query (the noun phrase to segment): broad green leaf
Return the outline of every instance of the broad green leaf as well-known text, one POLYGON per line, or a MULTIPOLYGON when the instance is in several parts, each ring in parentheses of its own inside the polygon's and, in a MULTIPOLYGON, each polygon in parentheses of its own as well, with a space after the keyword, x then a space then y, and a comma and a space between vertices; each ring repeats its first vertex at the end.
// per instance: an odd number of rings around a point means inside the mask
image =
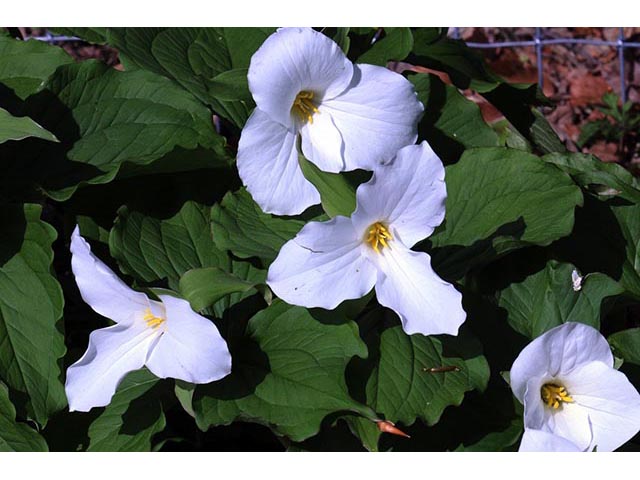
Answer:
POLYGON ((427 140, 432 147, 438 153, 445 163, 452 163, 458 160, 465 149, 476 147, 499 147, 498 136, 495 131, 484 122, 478 106, 466 98, 453 86, 444 84, 436 75, 416 74, 408 78, 414 85, 419 100, 425 105, 425 111, 419 126, 419 140, 427 140))
POLYGON ((413 46, 413 36, 410 28, 404 27, 396 27, 394 28, 385 28, 385 37, 379 40, 366 52, 357 59, 357 63, 363 63, 384 66, 390 61, 400 61, 405 59, 410 53, 413 46))
POLYGON ((548 101, 542 95, 537 85, 511 85, 504 83, 495 88, 482 94, 486 99, 502 112, 509 122, 539 151, 543 154, 554 152, 566 152, 566 148, 543 114, 537 109, 537 105, 544 104, 548 101))
POLYGON ((523 426, 522 419, 518 418, 513 420, 505 430, 489 433, 476 443, 466 446, 461 445, 456 451, 477 452, 491 452, 512 451, 523 433, 523 426))
MULTIPOLYGON (((267 271, 256 267, 250 261, 240 261, 232 260, 230 273, 236 278, 256 286, 260 285, 264 285, 266 281, 267 271)), ((252 288, 242 292, 240 291, 232 293, 217 301, 213 306, 213 312, 217 317, 222 318, 225 310, 247 298, 253 296, 258 289, 263 295, 268 304, 271 293, 269 289, 259 289, 252 288)))
POLYGON ((246 77, 237 79, 237 95, 228 93, 220 95, 219 86, 221 74, 229 71, 248 68, 251 56, 275 29, 268 28, 109 28, 108 33, 109 43, 118 49, 123 56, 126 64, 149 70, 175 81, 204 103, 210 106, 218 113, 241 127, 247 119, 254 104, 246 89, 246 77))
POLYGON ((349 53, 350 41, 349 33, 350 29, 349 27, 336 27, 336 33, 333 38, 333 39, 340 47, 346 56, 349 53))
POLYGON ((16 421, 16 412, 14 407, 9 398, 7 388, 0 382, 0 452, 23 452, 48 451, 47 442, 34 430, 27 425, 16 421))
POLYGON ((60 35, 74 36, 82 39, 89 43, 100 44, 106 43, 107 29, 106 27, 53 27, 48 29, 60 35))
POLYGON ((30 116, 54 133, 62 143, 58 150, 40 152, 43 172, 42 186, 57 200, 67 200, 79 183, 104 183, 112 180, 124 163, 147 165, 180 148, 190 150, 200 147, 210 150, 211 167, 223 165, 228 161, 224 138, 214 132, 210 111, 188 93, 168 80, 145 71, 120 72, 94 61, 60 67, 45 85, 42 93, 29 99, 27 111, 32 112, 30 116))
POLYGON ((567 151, 565 147, 546 119, 535 107, 542 104, 550 104, 537 85, 517 84, 508 84, 488 68, 480 55, 468 47, 460 40, 448 38, 445 32, 430 28, 421 28, 414 31, 414 55, 409 57, 408 62, 448 73, 455 86, 461 89, 472 89, 479 92, 491 103, 500 110, 516 129, 542 153, 559 152, 567 151))
POLYGON ((347 424, 352 434, 358 438, 362 444, 368 451, 375 452, 379 451, 378 443, 382 434, 378 427, 377 423, 373 422, 369 419, 352 415, 343 417, 343 418, 347 424))
MULTIPOLYGON (((636 298, 640 298, 640 204, 634 205, 621 205, 612 207, 613 212, 618 222, 624 241, 624 254, 625 258, 623 262, 621 275, 618 281, 625 289, 633 294, 636 298)), ((611 242, 610 248, 616 248, 613 233, 600 230, 600 235, 603 236, 611 235, 607 241, 611 242)))
POLYGON ((113 452, 126 451, 151 451, 153 435, 165 429, 166 423, 161 402, 157 393, 159 385, 159 379, 153 375, 148 370, 144 369, 130 373, 123 379, 110 403, 98 417, 90 425, 88 433, 90 440, 88 451, 109 451, 113 452))
POLYGON ((31 119, 27 117, 15 117, 5 110, 0 107, 0 143, 10 140, 21 140, 28 137, 33 137, 51 141, 58 142, 57 137, 43 128, 31 119))
POLYGON ((36 40, 21 41, 0 35, 0 83, 5 85, 14 92, 16 96, 23 100, 30 95, 38 91, 43 82, 61 65, 72 63, 73 59, 62 49, 36 40))
POLYGON ((571 232, 574 224, 574 208, 582 204, 583 198, 580 190, 567 175, 538 157, 519 150, 500 148, 479 148, 466 151, 459 162, 446 168, 447 197, 445 222, 430 239, 432 245, 440 249, 433 252, 434 264, 450 278, 460 278, 469 268, 490 261, 509 251, 529 245, 547 245, 571 232))
POLYGON ((423 66, 448 73, 456 87, 464 89, 469 88, 482 92, 496 88, 502 80, 487 68, 481 56, 475 51, 467 47, 463 41, 446 37, 446 31, 433 28, 417 28, 413 34, 414 38, 413 55, 407 59, 410 63, 423 66))
POLYGON ((628 170, 615 163, 606 163, 591 155, 576 153, 554 153, 543 156, 543 160, 553 164, 570 175, 576 183, 597 195, 606 196, 617 196, 636 203, 640 203, 640 183, 628 170))
POLYGON ((512 284, 500 292, 498 305, 507 311, 509 324, 517 331, 531 339, 535 338, 550 329, 567 322, 582 322, 599 330, 603 299, 622 294, 624 290, 618 283, 602 273, 591 273, 585 276, 574 285, 571 274, 576 270, 573 265, 552 260, 547 263, 544 269, 529 276, 520 282, 512 284))
POLYGON ((234 293, 244 293, 250 290, 254 290, 256 283, 246 281, 215 267, 208 267, 189 270, 180 278, 179 287, 180 292, 185 299, 189 301, 194 310, 199 311, 212 305, 227 295, 234 293))
POLYGON ((117 259, 123 271, 146 283, 156 282, 166 278, 170 288, 177 291, 180 277, 186 272, 194 268, 217 267, 227 271, 231 268, 231 262, 227 254, 216 247, 212 237, 209 222, 210 208, 193 202, 187 202, 173 217, 162 219, 136 211, 131 211, 125 206, 120 209, 109 238, 110 250, 113 257, 117 259))
POLYGON ((618 282, 625 290, 627 294, 635 299, 640 299, 640 205, 631 203, 627 200, 615 197, 610 199, 586 195, 584 208, 577 210, 576 225, 572 235, 560 241, 556 247, 560 255, 575 264, 584 272, 600 271, 606 274, 618 282))
POLYGON ((350 216, 356 208, 356 186, 349 182, 347 178, 344 174, 336 173, 323 172, 314 164, 299 154, 299 164, 306 179, 314 185, 320 194, 322 205, 324 210, 331 218, 337 215, 350 216))
POLYGON ((632 328, 615 333, 608 337, 608 340, 613 349, 615 355, 623 358, 625 362, 632 363, 636 365, 640 365, 640 328, 632 328))
POLYGON ((60 360, 65 355, 65 348, 62 323, 63 297, 61 288, 52 272, 53 252, 51 246, 57 235, 53 227, 40 220, 41 209, 39 205, 28 204, 23 206, 0 205, 0 224, 3 232, 0 238, 0 378, 11 388, 28 395, 27 413, 40 424, 45 425, 49 416, 66 405, 60 360))
POLYGON ((220 250, 228 250, 238 257, 243 258, 257 257, 261 259, 265 266, 275 259, 282 245, 287 241, 294 237, 303 226, 304 222, 297 220, 279 218, 269 214, 265 214, 253 200, 248 192, 244 188, 239 191, 225 195, 221 203, 213 206, 211 210, 211 216, 213 239, 220 250))
POLYGON ((373 409, 382 414, 386 420, 412 425, 419 416, 429 425, 437 423, 446 407, 452 405, 461 405, 465 392, 475 389, 485 389, 489 378, 489 365, 480 351, 478 341, 445 336, 406 335, 400 326, 385 329, 380 336, 380 358, 366 386, 367 402, 373 409), (436 371, 447 366, 451 371, 436 371))
POLYGON ((108 244, 110 232, 106 229, 98 224, 94 219, 88 216, 78 215, 76 218, 76 222, 80 229, 81 234, 84 238, 103 243, 108 244))
POLYGON ((196 387, 193 402, 198 427, 205 429, 213 425, 225 425, 239 419, 269 425, 277 434, 286 436, 295 441, 301 441, 317 433, 325 415, 340 411, 352 411, 371 418, 376 414, 349 396, 344 377, 345 367, 354 355, 362 357, 367 356, 367 349, 359 338, 356 323, 333 317, 333 322, 320 322, 313 317, 308 310, 276 301, 271 306, 255 315, 248 323, 246 336, 229 343, 234 363, 232 372, 228 377, 208 385, 196 387))

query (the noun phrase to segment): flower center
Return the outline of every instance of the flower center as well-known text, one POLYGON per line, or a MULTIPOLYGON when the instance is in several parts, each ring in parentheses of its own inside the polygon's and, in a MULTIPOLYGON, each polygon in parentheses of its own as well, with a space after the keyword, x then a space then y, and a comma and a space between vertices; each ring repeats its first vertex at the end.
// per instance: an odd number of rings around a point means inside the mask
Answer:
POLYGON ((320 112, 313 101, 314 93, 310 91, 302 91, 297 94, 291 110, 299 116, 300 120, 304 123, 308 122, 312 124, 313 122, 313 114, 320 112))
POLYGON ((147 324, 147 326, 154 329, 158 327, 165 322, 164 318, 154 316, 150 309, 148 307, 145 311, 145 314, 143 318, 144 320, 147 324))
POLYGON ((369 227, 366 232, 366 237, 365 241, 376 253, 380 253, 380 249, 388 246, 388 241, 392 240, 393 238, 387 227, 381 222, 376 222, 369 227))
POLYGON ((547 406, 554 409, 558 409, 562 403, 572 403, 574 402, 573 398, 569 395, 564 386, 559 385, 552 383, 545 383, 541 388, 541 397, 547 406))

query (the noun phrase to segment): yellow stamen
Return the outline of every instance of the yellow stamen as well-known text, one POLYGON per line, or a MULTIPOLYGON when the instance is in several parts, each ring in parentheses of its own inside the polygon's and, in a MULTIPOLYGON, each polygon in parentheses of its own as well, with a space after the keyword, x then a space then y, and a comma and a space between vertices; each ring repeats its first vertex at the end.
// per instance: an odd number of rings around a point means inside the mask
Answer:
POLYGON ((147 326, 155 329, 165 322, 165 319, 160 317, 156 317, 151 311, 149 307, 145 310, 145 314, 143 318, 147 324, 147 326))
POLYGON ((303 123, 310 122, 312 125, 313 121, 313 115, 320 112, 313 102, 314 93, 310 91, 300 91, 297 95, 293 103, 292 112, 295 112, 300 118, 303 123))
POLYGON ((549 408, 558 409, 562 403, 573 403, 574 401, 572 397, 568 393, 565 387, 563 386, 552 383, 546 383, 541 388, 541 395, 542 399, 549 408))
POLYGON ((389 247, 388 242, 393 239, 393 238, 387 227, 381 222, 377 222, 368 227, 365 241, 376 253, 380 254, 380 248, 389 247))

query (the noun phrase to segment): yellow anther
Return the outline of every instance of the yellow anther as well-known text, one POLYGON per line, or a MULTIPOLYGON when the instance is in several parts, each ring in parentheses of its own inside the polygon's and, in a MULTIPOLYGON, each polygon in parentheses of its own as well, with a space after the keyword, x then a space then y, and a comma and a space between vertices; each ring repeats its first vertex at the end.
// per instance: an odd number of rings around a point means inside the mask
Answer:
POLYGON ((574 401, 572 397, 568 393, 565 387, 563 386, 552 383, 546 383, 541 388, 541 395, 542 399, 549 408, 558 409, 562 403, 573 403, 574 401))
POLYGON ((302 122, 307 123, 305 122, 313 123, 313 115, 320 112, 313 101, 314 93, 310 91, 300 91, 297 95, 293 103, 292 112, 295 112, 300 118, 302 122))
POLYGON ((151 311, 149 307, 145 310, 145 314, 143 318, 147 324, 147 326, 155 329, 163 323, 165 322, 165 319, 160 317, 156 317, 151 311))
POLYGON ((388 242, 393 239, 393 238, 387 227, 381 222, 376 222, 370 226, 367 230, 365 242, 369 244, 369 245, 376 253, 380 253, 380 248, 388 247, 388 242))

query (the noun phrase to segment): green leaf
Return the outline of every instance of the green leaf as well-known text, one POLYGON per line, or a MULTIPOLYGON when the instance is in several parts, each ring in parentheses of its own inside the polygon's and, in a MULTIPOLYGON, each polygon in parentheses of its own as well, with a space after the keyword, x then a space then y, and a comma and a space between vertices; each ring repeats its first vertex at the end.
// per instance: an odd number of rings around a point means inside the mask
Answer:
POLYGON ((599 330, 603 299, 621 294, 624 290, 618 283, 602 273, 590 273, 576 283, 577 292, 571 277, 576 268, 570 264, 550 260, 543 269, 529 276, 521 282, 511 284, 499 294, 499 306, 508 311, 508 322, 515 330, 531 339, 535 338, 554 327, 570 321, 584 323, 599 330))
POLYGON ((484 97, 503 113, 512 125, 538 150, 544 154, 554 152, 566 152, 566 148, 542 113, 535 107, 547 100, 541 94, 537 85, 511 85, 503 83, 493 90, 483 93, 484 97))
POLYGON ((294 441, 301 441, 317 433, 324 416, 337 411, 352 411, 371 418, 375 413, 349 396, 344 377, 345 366, 354 355, 362 357, 367 355, 366 347, 359 338, 356 324, 335 316, 331 323, 322 323, 314 318, 308 310, 276 301, 271 306, 255 315, 249 322, 247 329, 248 338, 235 339, 230 346, 234 363, 232 373, 220 381, 196 388, 193 401, 198 427, 205 429, 212 425, 225 425, 239 419, 269 425, 278 435, 285 435, 294 441))
POLYGON ((343 418, 347 424, 352 434, 357 437, 368 451, 375 452, 379 451, 378 443, 382 434, 378 427, 377 423, 366 418, 351 415, 343 417, 343 418))
POLYGON ((607 196, 617 196, 636 203, 640 203, 640 183, 628 170, 615 163, 605 163, 594 156, 577 153, 554 153, 543 156, 543 160, 555 165, 570 175, 576 183, 598 195, 607 196))
POLYGON ((160 386, 159 379, 144 369, 130 373, 123 379, 110 403, 98 417, 90 425, 88 433, 90 440, 88 451, 151 451, 153 435, 165 429, 166 422, 161 403, 157 394, 160 386))
POLYGON ((502 80, 487 68, 482 58, 478 53, 467 47, 463 41, 446 37, 446 32, 433 28, 419 28, 414 31, 414 39, 413 56, 409 57, 408 62, 413 64, 420 65, 437 70, 446 72, 457 87, 463 89, 470 88, 482 92, 496 88, 502 80))
POLYGON ((179 284, 179 288, 182 295, 185 299, 189 301, 194 310, 200 311, 207 307, 212 305, 227 295, 234 293, 244 293, 250 290, 255 290, 256 283, 245 281, 218 268, 214 267, 193 269, 186 272, 181 278, 179 284))
POLYGON ((21 41, 0 35, 0 82, 13 91, 17 97, 23 100, 38 90, 43 82, 61 65, 72 63, 73 59, 62 49, 36 40, 21 41))
POLYGON ((491 432, 475 443, 467 446, 461 446, 455 451, 478 452, 491 452, 512 451, 512 448, 520 438, 523 432, 523 426, 522 419, 518 418, 513 420, 506 429, 496 432, 491 432))
POLYGON ((350 39, 349 35, 350 27, 336 27, 336 33, 333 38, 333 39, 340 47, 345 54, 348 55, 350 44, 350 39))
POLYGON ((145 283, 151 283, 167 278, 170 289, 178 290, 180 277, 192 268, 215 267, 228 271, 231 267, 231 261, 226 253, 217 248, 213 240, 209 224, 210 208, 193 202, 187 202, 173 217, 162 219, 136 211, 131 211, 125 206, 120 209, 109 239, 111 255, 116 259, 124 272, 145 283))
POLYGON ((419 100, 425 105, 425 111, 419 126, 419 141, 426 139, 439 155, 445 163, 452 163, 458 160, 465 149, 476 147, 499 147, 498 136, 495 131, 484 122, 478 105, 465 98, 454 86, 444 84, 436 75, 422 74, 415 74, 408 78, 414 85, 419 100))
POLYGON ((40 152, 43 187, 57 200, 67 200, 80 183, 104 183, 112 180, 124 163, 147 165, 179 148, 191 150, 201 147, 210 150, 212 166, 225 165, 228 160, 224 138, 214 132, 210 111, 187 92, 166 79, 145 71, 119 72, 93 60, 61 67, 45 86, 45 91, 29 99, 27 111, 32 112, 30 116, 54 133, 62 142, 61 149, 40 152))
POLYGON ((107 27, 51 27, 49 30, 60 35, 73 36, 80 38, 87 42, 97 44, 104 44, 107 40, 107 27))
POLYGON ((57 137, 43 128, 31 119, 27 117, 15 117, 5 110, 0 107, 0 144, 8 140, 21 140, 28 137, 33 137, 51 141, 58 142, 57 137))
POLYGON ((405 59, 410 53, 413 46, 413 36, 410 28, 404 27, 397 27, 393 28, 384 28, 386 35, 382 39, 377 41, 371 48, 357 59, 357 63, 363 63, 384 66, 390 61, 400 61, 405 59))
POLYGON ((40 220, 41 209, 39 205, 28 204, 23 206, 7 205, 0 206, 0 223, 2 230, 0 241, 0 378, 11 388, 28 395, 27 413, 39 423, 45 425, 49 416, 66 405, 60 360, 65 355, 65 348, 62 323, 63 297, 61 288, 52 272, 53 251, 50 246, 57 236, 56 231, 48 224, 40 220))
POLYGON ((27 425, 16 421, 16 412, 14 407, 9 398, 7 388, 0 382, 0 452, 25 452, 48 451, 47 443, 38 433, 27 425))
POLYGON ((299 154, 299 164, 306 179, 314 185, 320 194, 323 209, 331 218, 337 215, 350 216, 356 207, 356 186, 348 181, 345 175, 338 173, 323 172, 314 164, 299 154))
POLYGON ((368 403, 375 410, 383 414, 386 420, 412 425, 419 416, 429 425, 437 423, 446 407, 452 405, 460 406, 465 392, 475 389, 485 389, 489 378, 489 365, 480 351, 479 342, 469 338, 442 336, 406 335, 400 326, 385 329, 380 336, 380 355, 379 362, 373 371, 366 387, 368 403), (451 371, 431 371, 447 366, 451 371))
POLYGON ((572 262, 584 272, 603 272, 616 281, 625 289, 626 293, 636 299, 640 299, 640 206, 618 197, 607 199, 585 195, 585 206, 577 211, 575 228, 570 237, 560 241, 556 247, 562 258, 572 262))
POLYGON ((239 95, 220 95, 219 89, 220 75, 231 70, 248 68, 251 56, 274 30, 272 28, 111 28, 107 30, 109 43, 118 49, 125 58, 125 64, 145 69, 164 76, 176 82, 214 110, 241 128, 244 124, 254 105, 246 89, 246 77, 240 80, 237 86, 239 95))
POLYGON ((433 252, 434 264, 450 278, 459 278, 472 267, 492 260, 509 251, 529 245, 548 245, 554 241, 571 233, 574 222, 574 208, 583 203, 582 193, 568 176, 555 167, 544 162, 538 157, 519 150, 500 148, 478 148, 466 151, 459 162, 446 168, 447 197, 445 222, 430 239, 433 246, 441 248, 433 252))
POLYGON ((508 84, 486 66, 482 57, 459 40, 448 38, 446 32, 431 28, 421 28, 414 31, 414 54, 408 58, 409 63, 420 65, 447 73, 455 86, 461 89, 472 89, 480 93, 491 103, 500 110, 516 129, 542 153, 548 153, 556 151, 565 152, 566 148, 543 115, 534 107, 543 104, 549 104, 537 85, 519 84, 508 84))
POLYGON ((615 355, 623 358, 625 362, 632 363, 636 365, 640 365, 640 328, 632 328, 615 333, 608 337, 608 340, 613 349, 615 355))
POLYGON ((221 203, 214 205, 211 211, 211 216, 213 239, 220 250, 228 250, 238 257, 242 258, 259 257, 265 266, 273 261, 284 243, 294 237, 303 226, 304 222, 297 220, 279 218, 269 214, 265 214, 253 200, 248 192, 241 188, 238 192, 226 194, 221 203))

